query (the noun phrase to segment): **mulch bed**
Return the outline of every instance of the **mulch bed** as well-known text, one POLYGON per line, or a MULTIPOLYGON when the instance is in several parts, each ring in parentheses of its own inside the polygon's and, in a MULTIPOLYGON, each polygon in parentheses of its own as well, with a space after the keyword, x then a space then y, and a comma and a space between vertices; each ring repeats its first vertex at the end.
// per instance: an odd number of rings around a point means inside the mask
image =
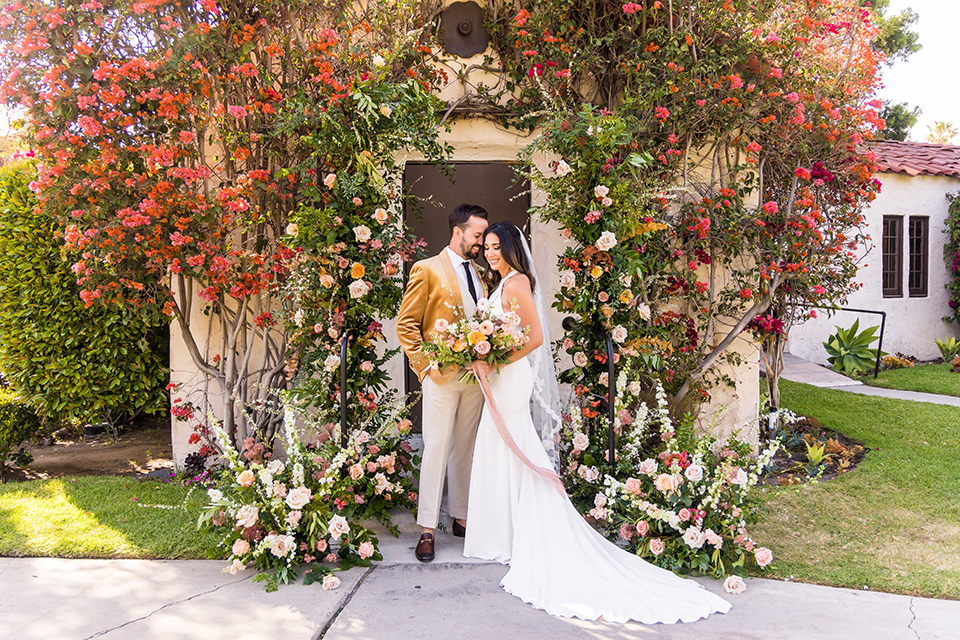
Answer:
POLYGON ((783 445, 771 461, 767 472, 761 481, 766 484, 781 485, 800 484, 814 480, 821 481, 833 479, 854 469, 864 458, 869 450, 863 443, 822 425, 814 418, 801 416, 799 421, 784 428, 783 445), (809 450, 823 446, 824 457, 820 464, 814 465, 809 458, 816 453, 809 450))

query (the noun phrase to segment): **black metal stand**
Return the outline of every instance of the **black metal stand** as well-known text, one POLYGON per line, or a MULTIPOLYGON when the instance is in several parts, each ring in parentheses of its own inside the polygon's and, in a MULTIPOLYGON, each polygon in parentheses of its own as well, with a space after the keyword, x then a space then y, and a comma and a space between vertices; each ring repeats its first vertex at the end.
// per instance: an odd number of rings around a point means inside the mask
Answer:
POLYGON ((346 448, 348 442, 347 419, 347 357, 349 340, 352 336, 352 331, 347 331, 342 335, 341 348, 340 381, 340 401, 341 405, 340 409, 341 427, 341 448, 346 448))
MULTIPOLYGON (((607 386, 608 424, 608 463, 615 467, 616 462, 615 455, 616 433, 615 435, 616 413, 615 405, 616 395, 616 369, 614 359, 614 349, 611 337, 607 334, 603 334, 606 346, 608 378, 607 386)), ((562 327, 567 331, 571 331, 577 326, 578 322, 575 318, 568 316, 562 322, 562 327)))
POLYGON ((885 323, 887 312, 883 311, 859 309, 854 308, 838 307, 819 305, 804 304, 803 306, 811 308, 818 308, 836 311, 842 311, 881 315, 881 325, 875 365, 874 379, 878 377, 881 361, 882 346, 885 327, 885 323))

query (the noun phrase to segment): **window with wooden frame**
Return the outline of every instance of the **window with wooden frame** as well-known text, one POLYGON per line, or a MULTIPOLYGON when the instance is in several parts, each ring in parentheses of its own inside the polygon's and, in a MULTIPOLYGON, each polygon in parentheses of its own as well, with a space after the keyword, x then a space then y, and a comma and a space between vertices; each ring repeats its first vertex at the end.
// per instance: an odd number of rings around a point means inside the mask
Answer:
POLYGON ((929 218, 925 216, 910 216, 908 226, 908 297, 925 297, 928 293, 928 250, 929 218))
POLYGON ((902 297, 903 293, 902 281, 903 268, 903 216, 884 216, 882 234, 882 297, 902 297))

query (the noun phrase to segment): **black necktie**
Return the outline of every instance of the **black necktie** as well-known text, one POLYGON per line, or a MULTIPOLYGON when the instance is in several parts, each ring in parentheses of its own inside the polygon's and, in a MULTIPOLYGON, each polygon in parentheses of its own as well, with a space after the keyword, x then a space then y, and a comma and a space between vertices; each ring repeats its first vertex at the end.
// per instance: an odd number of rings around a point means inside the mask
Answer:
POLYGON ((477 292, 473 280, 468 260, 462 263, 464 269, 469 292, 475 304, 477 301, 477 292))

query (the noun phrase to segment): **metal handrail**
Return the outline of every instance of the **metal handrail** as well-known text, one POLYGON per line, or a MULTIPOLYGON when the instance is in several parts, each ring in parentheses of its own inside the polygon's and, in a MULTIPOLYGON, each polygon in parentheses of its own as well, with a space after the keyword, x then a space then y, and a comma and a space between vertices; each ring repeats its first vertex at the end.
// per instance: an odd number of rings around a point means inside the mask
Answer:
MULTIPOLYGON (((608 407, 608 463, 615 468, 615 430, 616 412, 615 408, 616 392, 616 378, 613 343, 611 337, 604 332, 603 336, 606 344, 607 354, 608 381, 607 385, 608 389, 607 401, 608 407)), ((567 332, 572 330, 580 323, 574 317, 568 316, 562 320, 562 326, 567 332)))
POLYGON ((834 311, 842 311, 881 315, 881 326, 875 364, 874 379, 878 377, 881 362, 883 338, 885 329, 886 311, 871 310, 843 307, 828 306, 824 305, 802 304, 800 306, 812 308, 828 309, 834 311))

